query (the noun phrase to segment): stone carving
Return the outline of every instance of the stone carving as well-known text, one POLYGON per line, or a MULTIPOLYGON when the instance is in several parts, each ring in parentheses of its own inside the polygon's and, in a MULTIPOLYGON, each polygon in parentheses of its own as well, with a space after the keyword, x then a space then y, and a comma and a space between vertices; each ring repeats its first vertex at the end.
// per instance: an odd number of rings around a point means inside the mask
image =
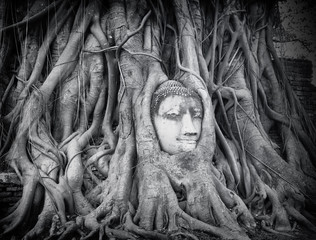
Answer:
POLYGON ((168 80, 159 86, 153 95, 151 106, 151 113, 153 124, 157 134, 160 144, 162 150, 172 155, 190 151, 196 148, 197 143, 200 137, 203 114, 203 109, 201 100, 197 93, 191 89, 187 88, 179 82, 174 80, 168 80))

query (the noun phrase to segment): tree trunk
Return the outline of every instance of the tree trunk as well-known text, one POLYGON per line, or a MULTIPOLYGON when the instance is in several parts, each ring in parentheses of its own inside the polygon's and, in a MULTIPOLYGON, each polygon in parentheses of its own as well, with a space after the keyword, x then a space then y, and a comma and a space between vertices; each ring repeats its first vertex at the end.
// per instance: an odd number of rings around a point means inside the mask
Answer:
POLYGON ((133 239, 140 237, 147 239, 194 238, 203 231, 206 235, 227 239, 247 239, 258 223, 265 230, 278 234, 290 235, 298 222, 303 229, 315 232, 315 180, 316 130, 295 97, 273 48, 271 32, 276 2, 219 1, 175 0, 169 2, 159 1, 71 1, 67 2, 34 0, 31 5, 5 1, 0 6, 1 72, 6 78, 1 104, 1 139, 1 161, 7 162, 20 178, 23 185, 23 194, 19 203, 0 220, 1 229, 0 236, 4 238, 33 239, 43 238, 76 239, 102 238, 133 239), (152 98, 157 88, 171 78, 199 95, 203 108, 201 131, 196 147, 192 150, 173 154, 164 151, 153 123, 152 98), (278 147, 268 135, 272 125, 278 126, 286 154, 279 154, 278 147), (16 5, 21 9, 21 16, 7 20, 16 5), (16 69, 15 73, 4 70, 6 66, 16 69), (19 41, 13 46, 12 39, 19 41), (7 57, 10 50, 13 57, 7 57))

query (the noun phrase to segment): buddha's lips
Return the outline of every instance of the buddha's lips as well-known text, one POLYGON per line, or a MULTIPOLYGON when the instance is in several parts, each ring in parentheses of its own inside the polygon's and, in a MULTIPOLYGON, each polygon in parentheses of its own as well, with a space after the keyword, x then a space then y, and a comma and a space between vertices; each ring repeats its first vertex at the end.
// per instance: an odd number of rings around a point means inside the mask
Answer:
POLYGON ((177 138, 177 142, 178 141, 189 144, 196 144, 197 140, 193 139, 183 139, 177 138))

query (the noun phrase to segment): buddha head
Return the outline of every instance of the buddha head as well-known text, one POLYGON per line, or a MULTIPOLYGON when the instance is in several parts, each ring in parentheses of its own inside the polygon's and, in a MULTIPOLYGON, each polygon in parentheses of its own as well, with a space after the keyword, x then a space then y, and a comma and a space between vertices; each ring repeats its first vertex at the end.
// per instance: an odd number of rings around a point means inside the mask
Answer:
POLYGON ((160 144, 162 150, 172 155, 190 151, 196 148, 201 133, 201 129, 203 114, 203 109, 201 100, 198 94, 194 90, 187 88, 179 82, 174 80, 168 80, 159 86, 153 95, 151 105, 151 113, 153 124, 157 134, 160 144))

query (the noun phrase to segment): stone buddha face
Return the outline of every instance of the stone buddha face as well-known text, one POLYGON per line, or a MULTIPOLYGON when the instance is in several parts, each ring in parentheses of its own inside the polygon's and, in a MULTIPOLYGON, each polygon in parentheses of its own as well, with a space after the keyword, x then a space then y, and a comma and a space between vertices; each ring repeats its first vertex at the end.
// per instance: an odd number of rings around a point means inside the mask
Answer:
POLYGON ((203 114, 203 110, 201 101, 198 95, 192 90, 185 88, 180 82, 169 80, 158 87, 153 97, 152 106, 152 119, 160 144, 162 150, 170 154, 176 154, 190 151, 196 148, 200 136, 203 114))

